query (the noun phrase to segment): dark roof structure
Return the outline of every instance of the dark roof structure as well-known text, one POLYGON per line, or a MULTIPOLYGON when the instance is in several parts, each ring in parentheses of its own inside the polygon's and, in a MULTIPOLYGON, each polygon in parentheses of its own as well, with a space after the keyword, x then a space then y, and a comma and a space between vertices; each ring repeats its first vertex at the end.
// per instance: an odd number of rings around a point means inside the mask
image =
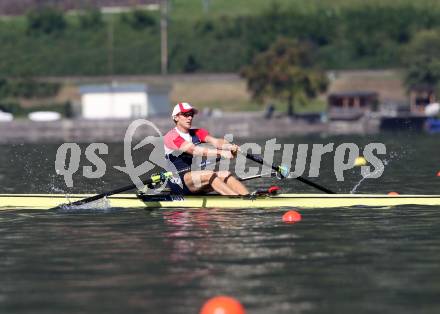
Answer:
POLYGON ((371 97, 377 97, 378 93, 377 92, 369 91, 347 91, 345 92, 338 92, 329 94, 329 97, 371 97))
POLYGON ((410 90, 416 92, 435 92, 436 89, 434 85, 428 84, 417 84, 419 85, 414 85, 410 87, 410 90))

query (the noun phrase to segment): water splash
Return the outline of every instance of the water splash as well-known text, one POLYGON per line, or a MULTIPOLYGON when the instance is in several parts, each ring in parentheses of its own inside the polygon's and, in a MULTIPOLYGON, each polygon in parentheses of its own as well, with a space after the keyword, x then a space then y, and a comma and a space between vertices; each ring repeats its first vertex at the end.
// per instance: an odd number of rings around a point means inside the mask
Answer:
POLYGON ((59 176, 55 173, 49 175, 50 182, 46 185, 46 187, 49 191, 51 193, 56 193, 69 194, 68 189, 67 187, 64 187, 62 181, 60 180, 60 176, 59 176))
POLYGON ((362 183, 363 181, 372 176, 373 176, 382 171, 384 171, 386 165, 390 164, 390 161, 386 160, 384 160, 382 161, 383 165, 382 167, 378 168, 373 172, 367 175, 362 177, 360 180, 354 187, 350 192, 350 194, 355 194, 358 188, 362 183))
POLYGON ((69 205, 70 202, 71 204, 70 195, 66 194, 66 205, 62 206, 61 210, 59 211, 66 212, 91 211, 105 212, 111 210, 112 208, 110 202, 107 197, 104 197, 95 201, 80 205, 69 205))

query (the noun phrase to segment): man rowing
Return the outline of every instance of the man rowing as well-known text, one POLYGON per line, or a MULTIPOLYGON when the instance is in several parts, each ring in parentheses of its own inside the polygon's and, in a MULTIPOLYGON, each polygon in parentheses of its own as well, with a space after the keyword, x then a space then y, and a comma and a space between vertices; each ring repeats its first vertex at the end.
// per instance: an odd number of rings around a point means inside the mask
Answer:
MULTIPOLYGON (((231 159, 236 157, 238 150, 238 146, 230 143, 224 139, 218 138, 211 136, 207 130, 201 129, 191 128, 194 115, 198 113, 198 110, 194 108, 188 103, 183 102, 176 105, 173 110, 171 116, 176 126, 168 132, 164 137, 164 145, 166 158, 175 166, 177 171, 191 167, 194 156, 203 157, 219 157, 231 159), (201 143, 210 143, 214 148, 210 148, 198 146, 201 143)), ((246 187, 235 177, 228 171, 194 170, 179 175, 181 180, 181 185, 174 182, 169 181, 168 185, 173 191, 182 194, 194 194, 203 193, 214 191, 222 195, 248 195, 249 193, 246 187)))

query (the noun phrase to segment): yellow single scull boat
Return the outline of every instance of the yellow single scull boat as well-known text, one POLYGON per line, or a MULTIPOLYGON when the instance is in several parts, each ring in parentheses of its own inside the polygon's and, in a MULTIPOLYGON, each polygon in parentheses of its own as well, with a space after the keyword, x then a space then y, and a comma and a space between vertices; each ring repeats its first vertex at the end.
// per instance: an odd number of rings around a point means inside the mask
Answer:
MULTIPOLYGON (((133 194, 116 194, 108 197, 95 203, 85 204, 88 208, 100 207, 125 208, 268 208, 287 207, 310 208, 331 208, 357 206, 374 207, 386 207, 404 205, 419 205, 440 206, 440 195, 390 195, 368 194, 286 194, 257 196, 251 199, 247 197, 211 195, 180 196, 172 195, 153 195, 137 196, 133 194)), ((66 195, 62 194, 0 194, 0 210, 17 209, 48 209, 77 201, 92 196, 87 194, 66 195)))

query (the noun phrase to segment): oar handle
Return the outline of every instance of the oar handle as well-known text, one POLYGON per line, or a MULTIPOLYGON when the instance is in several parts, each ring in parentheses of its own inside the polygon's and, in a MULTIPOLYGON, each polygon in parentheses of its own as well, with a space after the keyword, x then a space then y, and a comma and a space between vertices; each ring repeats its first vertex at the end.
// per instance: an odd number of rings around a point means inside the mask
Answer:
MULTIPOLYGON (((238 151, 240 152, 246 156, 246 158, 266 166, 281 174, 280 171, 280 166, 277 166, 273 164, 268 164, 267 161, 266 163, 262 157, 249 153, 245 153, 240 150, 238 151)), ((329 194, 336 194, 335 192, 320 185, 311 181, 300 176, 299 176, 294 178, 297 179, 297 180, 313 187, 319 190, 329 194)))

